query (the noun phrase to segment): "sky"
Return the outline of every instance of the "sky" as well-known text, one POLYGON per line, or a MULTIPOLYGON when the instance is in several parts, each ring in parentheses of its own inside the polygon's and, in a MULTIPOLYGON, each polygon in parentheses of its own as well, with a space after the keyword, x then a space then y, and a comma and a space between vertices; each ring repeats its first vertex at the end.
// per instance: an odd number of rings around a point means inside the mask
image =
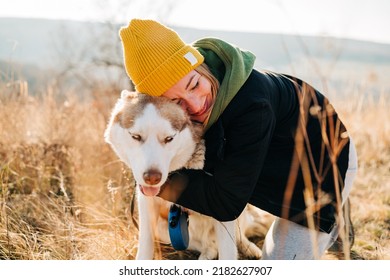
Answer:
POLYGON ((293 34, 306 35, 319 35, 348 38, 371 41, 390 44, 390 0, 384 0, 11 0, 0 0, 0 17, 23 17, 78 20, 83 21, 112 21, 126 25, 131 18, 149 18, 158 20, 165 24, 207 29, 293 34))

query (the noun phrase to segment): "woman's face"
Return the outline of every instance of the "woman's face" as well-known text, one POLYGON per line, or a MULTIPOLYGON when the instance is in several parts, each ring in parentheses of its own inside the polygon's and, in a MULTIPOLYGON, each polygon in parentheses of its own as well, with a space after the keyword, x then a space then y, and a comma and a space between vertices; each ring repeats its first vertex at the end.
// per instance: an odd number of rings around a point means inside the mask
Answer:
POLYGON ((189 114, 192 121, 203 123, 207 118, 211 110, 214 100, 211 90, 211 84, 208 79, 201 75, 197 71, 193 70, 184 77, 177 83, 164 93, 163 95, 181 106, 189 114))

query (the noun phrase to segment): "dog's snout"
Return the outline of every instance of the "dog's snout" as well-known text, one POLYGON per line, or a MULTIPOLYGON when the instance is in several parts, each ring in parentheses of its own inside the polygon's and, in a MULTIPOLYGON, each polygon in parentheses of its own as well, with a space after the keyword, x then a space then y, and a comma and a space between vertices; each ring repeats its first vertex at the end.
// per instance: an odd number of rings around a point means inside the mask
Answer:
POLYGON ((160 172, 156 170, 150 170, 144 173, 143 174, 143 178, 146 183, 150 185, 155 185, 159 183, 160 183, 162 176, 161 172, 160 172))

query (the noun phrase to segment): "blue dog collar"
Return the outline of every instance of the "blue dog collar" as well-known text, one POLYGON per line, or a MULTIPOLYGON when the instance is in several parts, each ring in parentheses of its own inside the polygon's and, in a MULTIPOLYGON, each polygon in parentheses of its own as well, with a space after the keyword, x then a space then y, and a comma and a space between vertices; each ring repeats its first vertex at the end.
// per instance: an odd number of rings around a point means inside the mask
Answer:
POLYGON ((168 226, 169 234, 172 246, 176 250, 183 250, 187 249, 189 244, 188 219, 188 213, 182 211, 181 207, 175 204, 170 207, 168 218, 168 226))

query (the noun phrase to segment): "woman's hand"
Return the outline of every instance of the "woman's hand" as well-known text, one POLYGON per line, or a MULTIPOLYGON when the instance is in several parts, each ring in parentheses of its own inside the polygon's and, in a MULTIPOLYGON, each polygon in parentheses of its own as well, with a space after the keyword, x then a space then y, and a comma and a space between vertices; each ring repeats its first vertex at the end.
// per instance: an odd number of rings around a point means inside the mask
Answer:
POLYGON ((162 199, 175 203, 185 189, 187 185, 188 181, 188 177, 185 175, 179 173, 175 173, 171 175, 170 175, 167 180, 161 187, 159 194, 157 196, 162 198, 162 199))

